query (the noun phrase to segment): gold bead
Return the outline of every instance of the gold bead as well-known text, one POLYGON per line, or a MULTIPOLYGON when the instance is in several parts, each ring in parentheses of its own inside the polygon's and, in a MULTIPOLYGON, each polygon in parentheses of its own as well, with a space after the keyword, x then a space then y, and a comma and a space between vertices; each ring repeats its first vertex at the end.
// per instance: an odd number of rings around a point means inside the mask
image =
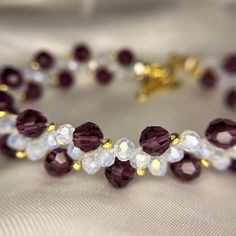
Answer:
POLYGON ((56 123, 52 123, 48 125, 50 126, 47 127, 47 131, 50 132, 55 131, 57 127, 57 124, 56 123))
POLYGON ((55 77, 52 77, 51 84, 54 86, 58 86, 59 82, 59 80, 57 76, 53 76, 55 77))
POLYGON ((73 52, 69 52, 65 54, 65 59, 72 60, 74 59, 74 55, 73 52))
POLYGON ((16 153, 16 157, 19 159, 24 159, 26 156, 26 152, 24 151, 17 151, 16 153))
POLYGON ((33 70, 39 70, 40 66, 39 65, 36 61, 32 61, 30 65, 33 70))
POLYGON ((206 168, 208 168, 210 165, 209 161, 203 159, 200 161, 202 166, 206 168))
POLYGON ((79 161, 74 161, 73 164, 73 166, 72 166, 74 170, 78 172, 79 171, 81 170, 81 162, 79 161))
POLYGON ((9 89, 9 87, 8 86, 4 84, 0 84, 0 91, 8 91, 9 89))
POLYGON ((1 118, 7 115, 8 113, 5 111, 0 111, 0 118, 1 118))
POLYGON ((138 176, 145 176, 146 172, 146 170, 144 169, 137 169, 136 172, 138 176))
POLYGON ((176 145, 180 143, 180 135, 177 133, 172 133, 171 136, 171 143, 172 145, 176 145))
POLYGON ((112 148, 113 144, 112 140, 108 138, 109 139, 105 139, 102 144, 102 146, 104 149, 108 149, 112 148))

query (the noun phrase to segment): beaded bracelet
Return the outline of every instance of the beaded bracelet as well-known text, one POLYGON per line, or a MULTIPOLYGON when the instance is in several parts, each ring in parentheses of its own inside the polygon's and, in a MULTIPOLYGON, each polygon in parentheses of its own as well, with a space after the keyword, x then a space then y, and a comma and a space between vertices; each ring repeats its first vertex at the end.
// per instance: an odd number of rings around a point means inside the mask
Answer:
MULTIPOLYGON (((87 46, 81 44, 76 47, 63 63, 56 63, 54 58, 50 53, 43 51, 36 54, 31 63, 31 69, 21 71, 13 67, 3 67, 0 77, 0 151, 10 157, 22 159, 26 158, 32 161, 36 161, 44 158, 44 165, 47 172, 53 176, 61 176, 67 174, 73 169, 77 171, 83 170, 88 174, 92 175, 98 172, 100 168, 105 167, 105 176, 114 187, 125 187, 133 178, 135 173, 140 176, 144 176, 147 168, 153 176, 164 176, 169 166, 175 176, 184 181, 192 180, 200 175, 202 166, 207 167, 211 166, 220 171, 231 169, 236 171, 236 123, 227 119, 217 119, 211 122, 205 132, 206 138, 201 138, 195 131, 185 130, 180 134, 174 133, 170 134, 167 130, 159 126, 146 127, 142 132, 139 141, 140 147, 135 147, 134 143, 126 138, 119 139, 114 145, 111 139, 104 139, 104 135, 98 125, 88 122, 75 128, 69 124, 65 124, 58 127, 55 123, 48 123, 47 119, 41 112, 30 109, 18 113, 15 100, 33 100, 40 97, 44 85, 52 84, 64 88, 70 87, 74 81, 73 72, 84 64, 90 69, 97 82, 104 85, 109 83, 115 76, 115 69, 124 70, 130 76, 134 75, 141 82, 141 86, 138 95, 139 100, 143 101, 156 90, 166 88, 173 88, 180 84, 176 78, 177 72, 184 71, 198 77, 201 84, 206 88, 213 88, 218 80, 213 71, 200 63, 197 57, 188 57, 172 56, 168 63, 162 64, 151 64, 138 61, 130 50, 124 49, 112 54, 111 60, 114 65, 110 68, 104 65, 104 58, 100 64, 97 60, 91 59, 91 52, 87 46)), ((231 56, 224 59, 223 69, 232 74, 236 72, 236 56, 231 56)), ((227 104, 231 107, 235 106, 236 97, 232 89, 226 98, 227 104)))

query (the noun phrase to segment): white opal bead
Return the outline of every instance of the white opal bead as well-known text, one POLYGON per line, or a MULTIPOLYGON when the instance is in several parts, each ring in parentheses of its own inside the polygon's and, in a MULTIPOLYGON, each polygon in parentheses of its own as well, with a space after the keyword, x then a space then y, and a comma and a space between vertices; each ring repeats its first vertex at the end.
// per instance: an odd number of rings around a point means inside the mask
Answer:
POLYGON ((142 147, 136 149, 135 154, 130 160, 130 162, 131 166, 135 168, 136 169, 145 169, 148 165, 150 161, 151 157, 149 154, 145 153, 142 149, 142 147))
POLYGON ((61 145, 67 145, 72 142, 72 137, 74 130, 73 126, 69 124, 65 124, 63 125, 62 125, 58 128, 56 132, 57 132, 57 142, 61 145))
POLYGON ((30 142, 28 144, 25 151, 26 153, 27 159, 31 160, 32 161, 37 161, 45 157, 48 150, 46 146, 44 144, 41 139, 37 139, 30 142))
POLYGON ((118 140, 114 146, 114 151, 117 158, 121 161, 126 161, 132 158, 135 154, 135 146, 131 141, 126 138, 122 138, 118 140))
POLYGON ((152 158, 150 161, 148 168, 151 174, 157 176, 164 176, 166 174, 167 170, 167 161, 163 154, 162 156, 159 156, 155 158, 152 158))
POLYGON ((199 148, 198 148, 194 154, 195 154, 197 158, 202 159, 209 160, 213 158, 215 154, 215 150, 216 148, 205 139, 201 140, 199 148))
POLYGON ((58 142, 57 141, 57 137, 56 139, 57 134, 56 131, 52 131, 54 132, 48 132, 44 134, 43 135, 40 139, 41 139, 44 144, 47 148, 47 149, 52 150, 59 147, 60 146, 58 142))
POLYGON ((95 154, 95 161, 102 167, 108 167, 114 164, 115 160, 115 154, 113 149, 106 149, 100 148, 95 154))
POLYGON ((67 148, 67 154, 74 160, 78 160, 76 161, 82 160, 83 156, 84 158, 85 153, 80 149, 79 148, 75 147, 73 143, 70 143, 67 148))
POLYGON ((181 148, 182 148, 186 151, 190 152, 194 152, 199 148, 200 144, 200 140, 201 140, 199 135, 195 132, 190 130, 186 130, 181 134, 180 143, 181 148))
POLYGON ((183 159, 184 155, 184 153, 183 149, 179 148, 181 147, 177 145, 176 146, 172 146, 172 144, 169 148, 164 154, 166 157, 168 162, 172 163, 177 162, 183 159))
POLYGON ((82 167, 84 171, 88 174, 92 175, 99 171, 100 167, 100 165, 96 162, 95 157, 95 152, 93 150, 92 152, 86 153, 86 154, 82 160, 82 167))
POLYGON ((15 115, 9 114, 11 115, 7 115, 1 118, 0 119, 0 134, 8 134, 13 132, 16 128, 15 123, 16 125, 16 115, 15 115))
POLYGON ((224 171, 228 169, 231 163, 231 159, 227 156, 222 156, 221 158, 217 158, 212 160, 212 166, 216 169, 220 171, 224 171))
POLYGON ((30 139, 22 135, 17 132, 13 132, 15 133, 10 134, 7 139, 7 145, 11 148, 15 150, 16 150, 20 151, 25 149, 28 143, 29 140, 30 139))

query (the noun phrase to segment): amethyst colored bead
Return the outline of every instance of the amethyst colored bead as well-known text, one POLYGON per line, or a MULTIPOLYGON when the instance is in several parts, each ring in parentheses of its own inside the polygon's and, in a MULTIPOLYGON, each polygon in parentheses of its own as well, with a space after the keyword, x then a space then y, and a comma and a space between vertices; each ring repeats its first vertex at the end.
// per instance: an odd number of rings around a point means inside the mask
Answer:
POLYGON ((35 100, 41 97, 42 93, 42 89, 41 85, 36 82, 28 82, 26 87, 25 94, 25 99, 28 100, 35 100))
POLYGON ((2 70, 0 78, 1 78, 1 83, 6 85, 10 87, 11 88, 17 88, 21 86, 23 82, 23 78, 19 70, 13 67, 7 67, 2 70))
POLYGON ((90 50, 86 45, 82 44, 78 45, 77 45, 74 50, 74 58, 79 62, 87 62, 90 58, 91 54, 90 50))
POLYGON ((113 73, 107 68, 103 66, 102 66, 98 68, 97 67, 96 74, 96 79, 98 83, 102 85, 106 85, 110 83, 113 79, 113 73))
POLYGON ((143 149, 143 151, 153 156, 160 155, 164 153, 169 147, 171 142, 171 138, 169 132, 161 127, 159 126, 152 126, 146 128, 142 131, 141 136, 139 142, 143 149))
POLYGON ((63 88, 68 88, 72 86, 74 81, 73 75, 67 70, 61 70, 58 74, 57 76, 58 80, 58 86, 62 87, 63 88))
POLYGON ((73 161, 70 158, 67 154, 67 153, 66 149, 61 148, 57 148, 57 149, 52 150, 47 156, 44 163, 45 168, 48 173, 53 176, 61 176, 67 174, 72 168, 73 161))
POLYGON ((54 64, 54 59, 52 55, 48 52, 44 51, 39 51, 41 52, 38 52, 35 56, 33 61, 37 62, 41 69, 48 69, 52 68, 52 67, 54 64))
POLYGON ((88 152, 97 149, 101 144, 103 138, 103 134, 99 127, 95 124, 91 122, 88 122, 76 128, 73 134, 73 142, 75 146, 85 152, 88 152))
POLYGON ((214 88, 217 82, 217 77, 213 70, 209 69, 203 74, 203 75, 200 79, 200 83, 202 86, 203 87, 207 89, 210 89, 214 88))
POLYGON ((233 54, 229 55, 229 56, 225 58, 223 65, 223 67, 227 72, 232 73, 236 73, 236 54, 233 54))
POLYGON ((236 143, 236 123, 231 120, 227 119, 216 119, 211 122, 210 123, 205 133, 206 137, 208 140, 210 142, 220 148, 227 149, 235 145, 236 143))
POLYGON ((228 91, 227 92, 225 96, 225 104, 229 107, 234 109, 235 107, 236 109, 236 89, 231 89, 228 91))
POLYGON ((20 113, 17 117, 16 125, 19 132, 21 134, 27 137, 31 137, 32 138, 40 136, 43 132, 47 126, 47 120, 45 116, 40 112, 35 110, 28 109, 20 113))
POLYGON ((170 164, 170 168, 174 175, 178 178, 184 181, 188 181, 192 180, 196 178, 200 175, 201 171, 201 165, 199 161, 193 154, 186 153, 185 152, 184 157, 181 161, 173 163, 170 164))
POLYGON ((234 172, 236 172, 236 160, 234 159, 232 159, 230 167, 229 166, 230 170, 232 170, 234 172))
POLYGON ((12 111, 14 108, 14 100, 12 96, 8 93, 3 91, 0 91, 0 110, 8 111, 12 111))
POLYGON ((16 157, 16 150, 15 150, 11 148, 7 145, 7 140, 9 135, 4 135, 0 137, 0 150, 2 154, 9 157, 14 158, 16 157))
POLYGON ((128 49, 123 49, 119 51, 117 57, 118 62, 123 66, 127 66, 131 65, 134 61, 134 55, 132 51, 128 49))
POLYGON ((115 162, 112 166, 108 167, 105 168, 105 175, 110 184, 111 184, 115 187, 118 188, 126 186, 133 178, 134 177, 135 169, 131 166, 129 161, 123 162, 119 160, 116 158, 115 162))

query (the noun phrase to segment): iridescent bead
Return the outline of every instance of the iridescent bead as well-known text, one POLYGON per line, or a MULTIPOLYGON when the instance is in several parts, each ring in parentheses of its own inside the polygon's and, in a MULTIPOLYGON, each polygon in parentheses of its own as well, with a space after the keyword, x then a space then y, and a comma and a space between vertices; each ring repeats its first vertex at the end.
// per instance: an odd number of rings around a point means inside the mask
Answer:
POLYGON ((144 168, 148 167, 149 161, 150 163, 151 156, 142 150, 141 146, 140 148, 135 149, 135 153, 134 157, 131 158, 130 161, 131 166, 135 168, 136 169, 146 169, 144 168))
POLYGON ((99 171, 100 167, 100 165, 96 162, 95 158, 95 155, 96 151, 91 151, 93 152, 86 153, 82 160, 82 167, 84 171, 88 174, 93 175, 99 171))
POLYGON ((95 161, 102 167, 108 167, 114 164, 115 160, 115 156, 114 151, 113 149, 108 149, 100 148, 95 154, 95 161))
POLYGON ((11 115, 11 114, 0 118, 0 134, 8 134, 13 132, 16 128, 16 115, 11 115))
POLYGON ((13 149, 16 150, 24 150, 26 147, 28 143, 29 139, 22 135, 17 132, 13 132, 15 133, 10 134, 7 139, 7 145, 13 149))
POLYGON ((231 159, 227 156, 223 155, 225 156, 219 157, 221 158, 216 158, 212 159, 212 166, 216 169, 220 171, 224 171, 228 169, 230 167, 231 163, 231 159))
POLYGON ((168 161, 168 162, 172 163, 177 162, 183 159, 184 155, 184 151, 177 145, 173 146, 171 145, 167 151, 166 151, 164 155, 165 155, 168 161))
POLYGON ((37 161, 45 157, 48 150, 47 147, 41 139, 37 139, 30 142, 28 144, 25 151, 26 153, 27 159, 28 159, 32 161, 37 161))
POLYGON ((208 160, 213 158, 215 154, 215 150, 216 150, 214 146, 205 139, 202 139, 200 143, 200 146, 199 147, 194 154, 195 154, 198 159, 198 157, 202 159, 208 160))
POLYGON ((40 138, 40 139, 44 145, 48 150, 52 150, 58 148, 60 146, 58 142, 57 141, 57 133, 56 131, 52 131, 50 132, 45 132, 40 138))
POLYGON ((75 130, 73 126, 69 124, 65 124, 63 125, 62 125, 58 128, 56 132, 57 132, 56 138, 58 143, 61 145, 67 145, 72 142, 72 138, 74 130, 75 130))
POLYGON ((162 155, 151 159, 149 164, 148 168, 151 174, 155 176, 164 176, 166 174, 168 165, 167 166, 167 161, 165 155, 162 155))
POLYGON ((82 150, 78 149, 80 148, 75 147, 73 143, 70 143, 68 146, 67 150, 67 154, 74 160, 81 161, 85 154, 82 150))
POLYGON ((114 147, 114 151, 117 158, 121 161, 126 161, 132 158, 135 154, 135 146, 131 141, 126 138, 121 138, 115 143, 114 147))
POLYGON ((200 145, 200 136, 195 132, 190 130, 186 130, 181 134, 180 145, 185 151, 190 152, 196 152, 200 145))

